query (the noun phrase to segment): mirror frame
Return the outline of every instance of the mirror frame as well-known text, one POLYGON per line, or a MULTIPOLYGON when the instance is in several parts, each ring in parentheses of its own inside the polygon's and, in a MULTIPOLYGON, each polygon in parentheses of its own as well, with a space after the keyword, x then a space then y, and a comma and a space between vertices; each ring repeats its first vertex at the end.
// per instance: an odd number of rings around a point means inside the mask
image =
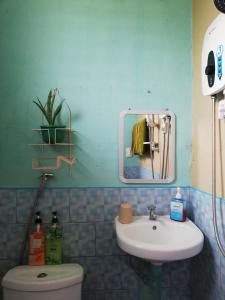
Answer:
POLYGON ((176 117, 174 113, 170 111, 166 110, 137 110, 127 109, 129 110, 125 110, 120 113, 120 119, 119 128, 120 132, 119 153, 119 178, 123 183, 130 184, 128 183, 135 184, 167 184, 172 183, 175 179, 175 169, 176 147, 176 140, 175 136, 176 122, 176 117), (170 153, 169 155, 171 163, 171 172, 173 176, 167 179, 141 179, 143 178, 137 179, 129 179, 124 177, 124 156, 125 152, 124 145, 124 139, 125 117, 128 115, 146 115, 155 114, 160 115, 165 113, 170 115, 171 117, 171 134, 170 141, 171 139, 170 153))

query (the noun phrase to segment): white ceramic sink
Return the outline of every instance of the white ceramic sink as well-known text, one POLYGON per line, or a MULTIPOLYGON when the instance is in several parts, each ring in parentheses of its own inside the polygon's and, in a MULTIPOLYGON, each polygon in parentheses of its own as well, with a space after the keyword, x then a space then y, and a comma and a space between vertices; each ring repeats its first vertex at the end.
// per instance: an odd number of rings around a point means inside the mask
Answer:
POLYGON ((149 220, 149 216, 143 216, 133 217, 133 222, 130 224, 121 224, 116 216, 115 225, 118 243, 122 250, 130 254, 150 261, 156 264, 160 264, 164 262, 180 260, 192 257, 201 252, 203 246, 204 236, 197 226, 188 219, 184 222, 180 222, 172 221, 169 216, 165 215, 166 216, 160 216, 155 220, 149 220))

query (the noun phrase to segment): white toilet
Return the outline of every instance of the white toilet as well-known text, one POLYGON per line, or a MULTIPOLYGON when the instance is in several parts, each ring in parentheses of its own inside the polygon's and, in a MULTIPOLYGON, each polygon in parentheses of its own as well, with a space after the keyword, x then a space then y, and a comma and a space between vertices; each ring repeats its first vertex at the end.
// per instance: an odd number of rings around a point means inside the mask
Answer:
POLYGON ((48 265, 35 267, 31 266, 19 266, 9 270, 2 280, 3 292, 3 299, 6 300, 81 300, 81 289, 83 277, 83 268, 77 264, 62 264, 60 265, 48 265))

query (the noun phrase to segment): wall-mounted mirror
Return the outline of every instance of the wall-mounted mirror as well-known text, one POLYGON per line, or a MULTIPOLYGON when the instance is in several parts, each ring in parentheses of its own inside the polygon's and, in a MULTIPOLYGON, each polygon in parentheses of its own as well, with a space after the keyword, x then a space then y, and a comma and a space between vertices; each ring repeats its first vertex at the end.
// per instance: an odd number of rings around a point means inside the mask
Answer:
POLYGON ((175 113, 168 111, 156 111, 134 110, 125 110, 120 115, 120 146, 119 169, 120 180, 125 183, 149 183, 156 184, 161 183, 163 184, 172 182, 175 178, 175 113))

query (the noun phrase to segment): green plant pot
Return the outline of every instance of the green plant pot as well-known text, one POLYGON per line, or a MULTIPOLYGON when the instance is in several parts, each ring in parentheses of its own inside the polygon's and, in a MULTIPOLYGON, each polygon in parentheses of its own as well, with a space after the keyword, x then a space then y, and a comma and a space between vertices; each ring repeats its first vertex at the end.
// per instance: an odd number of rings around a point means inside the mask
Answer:
POLYGON ((40 126, 42 130, 42 138, 44 142, 49 144, 62 143, 64 139, 65 135, 65 130, 60 130, 66 128, 66 126, 64 125, 52 125, 48 126, 42 125, 44 126, 40 126), (55 131, 56 127, 58 129, 55 131), (50 138, 50 142, 49 140, 50 138))

